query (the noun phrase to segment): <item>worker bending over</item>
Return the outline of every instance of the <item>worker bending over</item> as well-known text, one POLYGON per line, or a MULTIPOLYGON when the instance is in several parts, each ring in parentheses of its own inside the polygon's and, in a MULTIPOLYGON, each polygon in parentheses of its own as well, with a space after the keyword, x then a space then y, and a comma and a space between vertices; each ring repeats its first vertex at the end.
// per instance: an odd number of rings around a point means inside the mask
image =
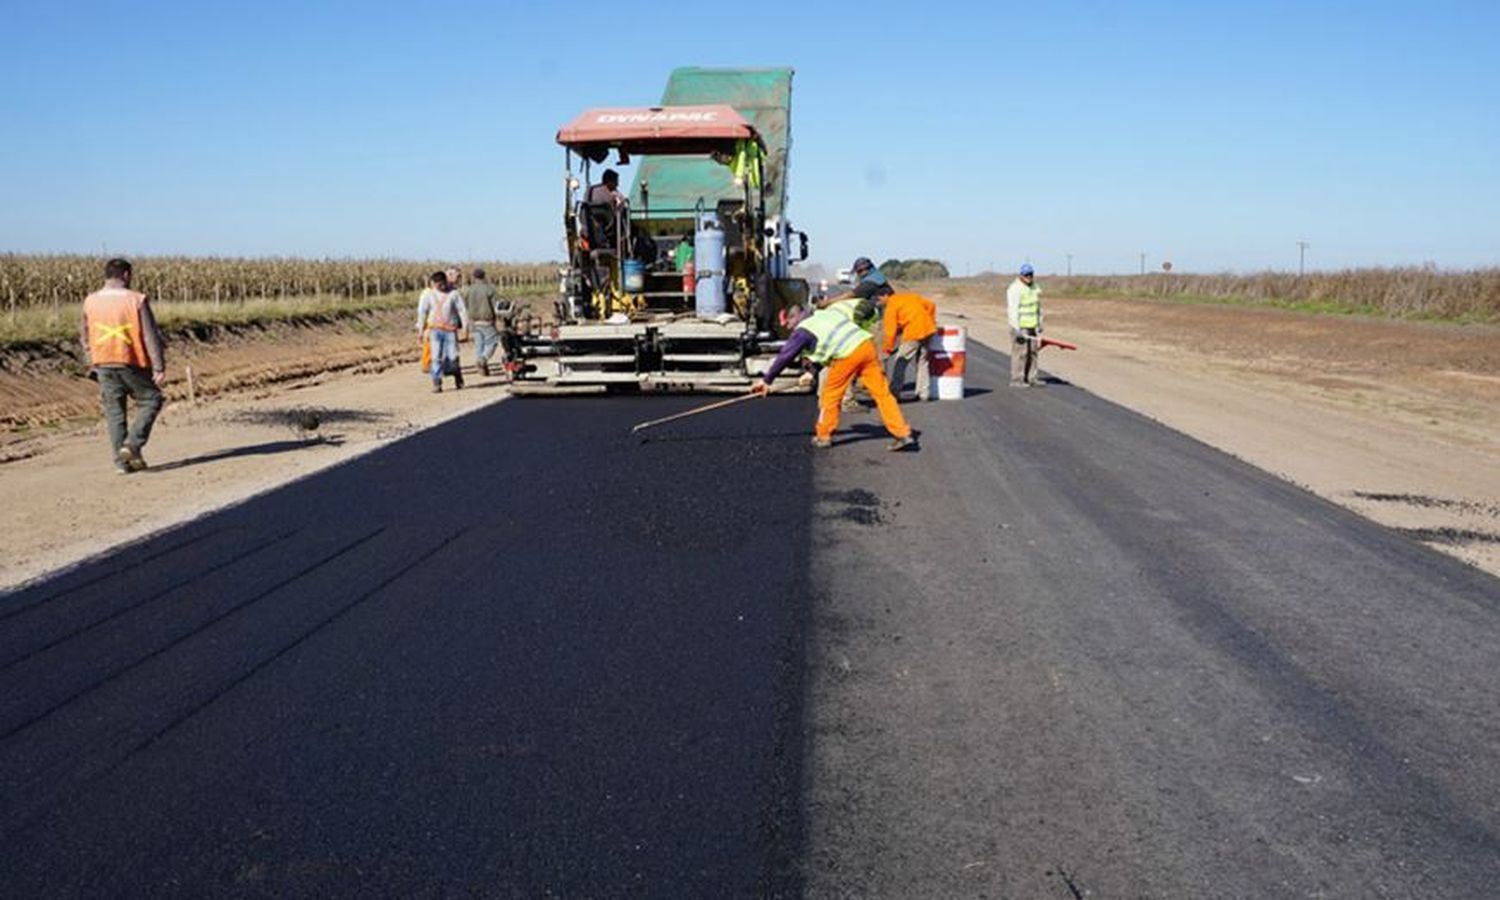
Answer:
MULTIPOLYGON (((875 266, 869 258, 859 256, 850 268, 857 282, 851 289, 832 296, 825 296, 815 302, 818 309, 832 308, 841 310, 858 325, 873 335, 879 325, 885 300, 894 293, 894 289, 879 268, 875 266)), ((854 411, 859 409, 856 394, 860 392, 858 383, 852 383, 840 402, 844 411, 854 411)))
POLYGON ((867 300, 877 305, 894 293, 894 289, 879 268, 875 266, 869 258, 861 257, 856 259, 852 267, 852 272, 857 281, 850 290, 819 300, 817 305, 820 310, 834 303, 851 299, 867 300))
POLYGON ((884 352, 888 357, 893 354, 890 384, 893 391, 898 397, 904 392, 906 368, 914 363, 916 369, 915 380, 916 398, 923 401, 930 399, 930 355, 927 342, 937 330, 935 318, 936 308, 933 302, 919 294, 903 292, 893 294, 886 299, 884 317, 884 352), (896 347, 898 332, 900 336, 899 352, 896 347))
POLYGON ((812 445, 821 448, 829 448, 840 417, 840 401, 848 385, 856 378, 869 390, 885 426, 893 439, 889 447, 893 452, 916 447, 916 440, 887 384, 876 355, 872 336, 837 309, 825 309, 790 320, 792 331, 782 350, 752 390, 762 395, 766 395, 778 374, 800 355, 816 366, 827 366, 827 371, 819 398, 820 412, 812 445))

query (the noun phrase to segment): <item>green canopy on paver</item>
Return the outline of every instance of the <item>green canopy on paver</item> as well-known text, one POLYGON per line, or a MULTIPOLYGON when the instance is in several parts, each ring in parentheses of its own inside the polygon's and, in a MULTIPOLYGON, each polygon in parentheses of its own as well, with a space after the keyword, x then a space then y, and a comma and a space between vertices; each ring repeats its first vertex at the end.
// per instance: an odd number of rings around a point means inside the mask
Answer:
MULTIPOLYGON (((785 206, 786 195, 792 68, 743 69, 717 69, 686 67, 673 70, 661 102, 663 106, 688 106, 706 104, 728 104, 759 131, 767 151, 763 172, 763 187, 767 217, 780 215, 785 206)), ((638 212, 646 209, 639 187, 643 181, 648 184, 651 215, 685 215, 696 207, 701 197, 707 209, 713 209, 720 199, 742 200, 743 190, 735 185, 730 168, 705 156, 642 156, 631 192, 631 207, 638 212)))

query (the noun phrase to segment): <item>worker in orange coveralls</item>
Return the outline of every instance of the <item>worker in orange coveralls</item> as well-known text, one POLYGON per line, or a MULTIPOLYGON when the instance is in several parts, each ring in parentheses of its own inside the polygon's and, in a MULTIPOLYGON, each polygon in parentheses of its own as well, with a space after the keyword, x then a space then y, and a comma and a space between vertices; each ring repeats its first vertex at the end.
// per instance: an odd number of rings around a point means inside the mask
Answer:
POLYGON ((928 340, 937 330, 935 318, 936 306, 932 301, 918 294, 901 291, 886 298, 883 320, 884 353, 892 358, 890 386, 898 398, 904 392, 906 368, 915 363, 916 400, 930 400, 930 356, 927 345, 928 340), (899 332, 900 336, 899 352, 897 352, 897 336, 899 332))
POLYGON ((854 323, 841 311, 830 307, 793 320, 791 333, 784 347, 752 390, 764 396, 779 373, 799 355, 804 355, 812 364, 829 367, 820 395, 820 410, 813 445, 820 448, 829 448, 840 417, 840 402, 847 387, 856 377, 869 390, 885 426, 893 439, 887 449, 897 451, 917 448, 916 438, 890 391, 876 354, 872 335, 854 323))

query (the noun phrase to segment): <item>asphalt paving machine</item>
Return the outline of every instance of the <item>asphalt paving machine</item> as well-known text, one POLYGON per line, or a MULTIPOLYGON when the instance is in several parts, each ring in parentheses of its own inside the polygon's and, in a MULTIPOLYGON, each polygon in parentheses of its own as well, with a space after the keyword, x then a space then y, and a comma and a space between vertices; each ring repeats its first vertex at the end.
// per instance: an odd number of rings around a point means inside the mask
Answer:
POLYGON ((627 391, 743 391, 763 372, 785 341, 785 310, 807 303, 809 283, 792 275, 792 266, 808 256, 808 240, 786 219, 787 177, 792 69, 676 69, 658 107, 589 109, 560 129, 556 140, 564 149, 566 170, 563 215, 567 265, 562 271, 556 324, 518 336, 515 393, 627 391), (630 169, 635 177, 628 193, 607 189, 605 172, 630 169))

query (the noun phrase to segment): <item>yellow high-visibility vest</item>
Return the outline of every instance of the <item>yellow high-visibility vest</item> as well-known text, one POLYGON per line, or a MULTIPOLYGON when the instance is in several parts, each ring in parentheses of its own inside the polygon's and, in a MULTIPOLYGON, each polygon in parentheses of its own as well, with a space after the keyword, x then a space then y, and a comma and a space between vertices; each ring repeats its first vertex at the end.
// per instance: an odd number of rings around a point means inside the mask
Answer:
POLYGON ((1017 310, 1017 327, 1022 328, 1037 328, 1040 324, 1040 287, 1034 286, 1027 286, 1018 280, 1021 290, 1017 310))
POLYGON ((808 331, 816 340, 815 347, 806 355, 813 362, 823 366, 833 360, 845 358, 851 354, 865 341, 871 340, 871 335, 859 327, 843 312, 830 307, 818 311, 798 324, 798 328, 808 331))

